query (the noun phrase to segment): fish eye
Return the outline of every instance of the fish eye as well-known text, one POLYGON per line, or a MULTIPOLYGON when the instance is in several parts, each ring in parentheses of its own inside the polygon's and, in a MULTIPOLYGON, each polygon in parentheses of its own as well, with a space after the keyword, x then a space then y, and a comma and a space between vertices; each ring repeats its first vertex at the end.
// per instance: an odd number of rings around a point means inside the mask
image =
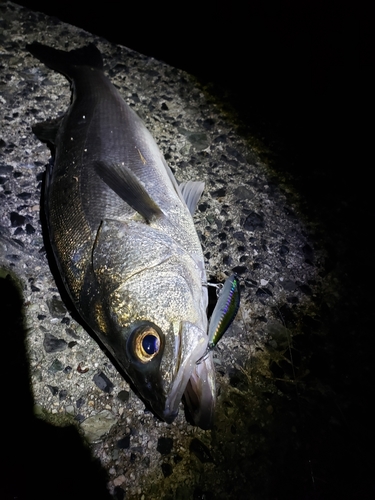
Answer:
POLYGON ((151 361, 159 352, 161 344, 160 336, 158 332, 151 326, 147 325, 139 328, 134 332, 134 350, 135 354, 140 361, 144 363, 151 361))
POLYGON ((142 347, 144 351, 151 355, 155 354, 158 351, 159 347, 159 338, 156 336, 148 334, 143 338, 142 343, 142 347))

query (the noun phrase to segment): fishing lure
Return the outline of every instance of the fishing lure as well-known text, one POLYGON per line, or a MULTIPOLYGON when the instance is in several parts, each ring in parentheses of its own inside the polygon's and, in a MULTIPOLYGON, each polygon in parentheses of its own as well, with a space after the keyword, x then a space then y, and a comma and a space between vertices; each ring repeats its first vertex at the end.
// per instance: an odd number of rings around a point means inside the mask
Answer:
POLYGON ((224 285, 208 284, 208 286, 214 286, 221 290, 219 290, 218 300, 211 317, 208 332, 208 345, 205 353, 197 362, 198 365, 207 355, 209 351, 215 348, 215 347, 234 320, 239 309, 240 305, 240 294, 239 279, 237 275, 233 274, 225 281, 224 285))

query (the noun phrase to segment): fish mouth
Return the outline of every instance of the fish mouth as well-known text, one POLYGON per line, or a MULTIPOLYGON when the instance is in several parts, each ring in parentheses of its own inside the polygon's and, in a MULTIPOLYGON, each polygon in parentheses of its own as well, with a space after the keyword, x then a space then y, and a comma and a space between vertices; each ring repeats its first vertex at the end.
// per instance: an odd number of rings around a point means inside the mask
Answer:
POLYGON ((171 424, 178 414, 178 408, 183 395, 189 412, 195 424, 203 429, 208 429, 212 427, 213 418, 215 403, 215 382, 212 352, 210 352, 205 356, 208 338, 206 334, 194 325, 184 322, 180 338, 181 342, 179 346, 179 359, 183 361, 176 368, 176 374, 167 395, 163 412, 162 419, 171 424), (204 356, 203 360, 197 364, 197 361, 204 356), (189 355, 185 356, 188 351, 189 355))
POLYGON ((174 423, 173 422, 179 413, 178 410, 174 411, 170 411, 169 409, 164 411, 162 415, 162 419, 168 424, 174 423))
POLYGON ((215 374, 212 351, 209 351, 199 363, 195 365, 185 390, 184 394, 184 398, 188 412, 193 420, 195 425, 205 430, 212 428, 213 424, 214 414, 216 399, 215 374))
MULTIPOLYGON (((178 413, 178 407, 197 361, 204 353, 207 345, 207 335, 199 328, 193 324, 185 321, 180 323, 178 330, 179 330, 175 337, 174 356, 176 363, 174 368, 171 382, 169 387, 165 387, 166 399, 163 414, 166 415, 178 413)), ((167 356, 164 364, 161 368, 166 374, 172 370, 167 356)), ((165 382, 169 377, 163 376, 165 382)))

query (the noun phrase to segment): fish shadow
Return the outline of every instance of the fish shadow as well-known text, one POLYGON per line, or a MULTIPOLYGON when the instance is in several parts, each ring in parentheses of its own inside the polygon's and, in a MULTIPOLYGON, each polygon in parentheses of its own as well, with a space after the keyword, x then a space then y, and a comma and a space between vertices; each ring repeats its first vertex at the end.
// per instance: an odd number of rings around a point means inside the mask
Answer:
POLYGON ((1 464, 0 495, 1 499, 17 499, 21 500, 29 498, 64 500, 68 499, 96 498, 106 500, 112 498, 107 489, 108 478, 98 459, 94 458, 75 426, 57 427, 34 416, 34 403, 31 389, 30 368, 25 345, 26 338, 24 304, 22 293, 17 283, 17 277, 2 269, 0 277, 0 315, 2 323, 2 346, 3 350, 2 371, 3 430, 9 437, 2 440, 1 464))

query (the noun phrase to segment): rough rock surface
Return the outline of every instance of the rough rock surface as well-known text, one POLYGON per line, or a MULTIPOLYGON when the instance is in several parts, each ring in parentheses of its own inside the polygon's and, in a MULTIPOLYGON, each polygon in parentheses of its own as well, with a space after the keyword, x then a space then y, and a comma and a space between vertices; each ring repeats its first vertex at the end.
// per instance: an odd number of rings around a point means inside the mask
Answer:
MULTIPOLYGON (((328 436, 340 438, 344 423, 339 398, 332 386, 326 385, 327 373, 337 374, 337 368, 322 354, 340 296, 335 273, 325 247, 325 233, 316 220, 307 218, 303 201, 290 186, 287 178, 276 173, 266 161, 267 151, 257 140, 245 133, 229 108, 215 98, 191 76, 179 70, 41 14, 7 3, 0 5, 2 33, 0 45, 1 58, 0 229, 0 277, 18 285, 21 296, 17 320, 11 306, 4 313, 11 332, 23 333, 26 370, 18 369, 18 354, 9 355, 12 360, 5 363, 4 377, 15 380, 8 394, 9 425, 14 424, 16 435, 27 418, 40 434, 35 443, 45 440, 45 433, 33 420, 59 426, 72 425, 82 434, 73 446, 82 446, 86 437, 97 466, 108 475, 103 480, 112 498, 145 499, 312 498, 321 491, 332 491, 327 485, 330 458, 319 451, 328 436), (162 150, 178 181, 201 178, 207 185, 195 216, 210 279, 219 283, 235 270, 241 278, 242 306, 235 323, 216 348, 215 358, 218 399, 215 425, 212 431, 199 430, 186 421, 183 409, 172 425, 160 421, 150 413, 98 344, 82 327, 75 312, 70 310, 45 245, 41 197, 45 167, 50 161, 50 150, 32 134, 32 124, 62 115, 67 109, 71 95, 67 79, 43 66, 25 51, 25 45, 34 40, 68 50, 94 41, 103 54, 106 72, 126 100, 143 119, 162 150), (29 375, 32 390, 28 402, 19 400, 29 375)), ((12 453, 15 463, 21 451, 15 443, 12 453)), ((69 443, 56 440, 55 453, 69 443)), ((21 473, 17 478, 20 491, 26 488, 21 473)))

